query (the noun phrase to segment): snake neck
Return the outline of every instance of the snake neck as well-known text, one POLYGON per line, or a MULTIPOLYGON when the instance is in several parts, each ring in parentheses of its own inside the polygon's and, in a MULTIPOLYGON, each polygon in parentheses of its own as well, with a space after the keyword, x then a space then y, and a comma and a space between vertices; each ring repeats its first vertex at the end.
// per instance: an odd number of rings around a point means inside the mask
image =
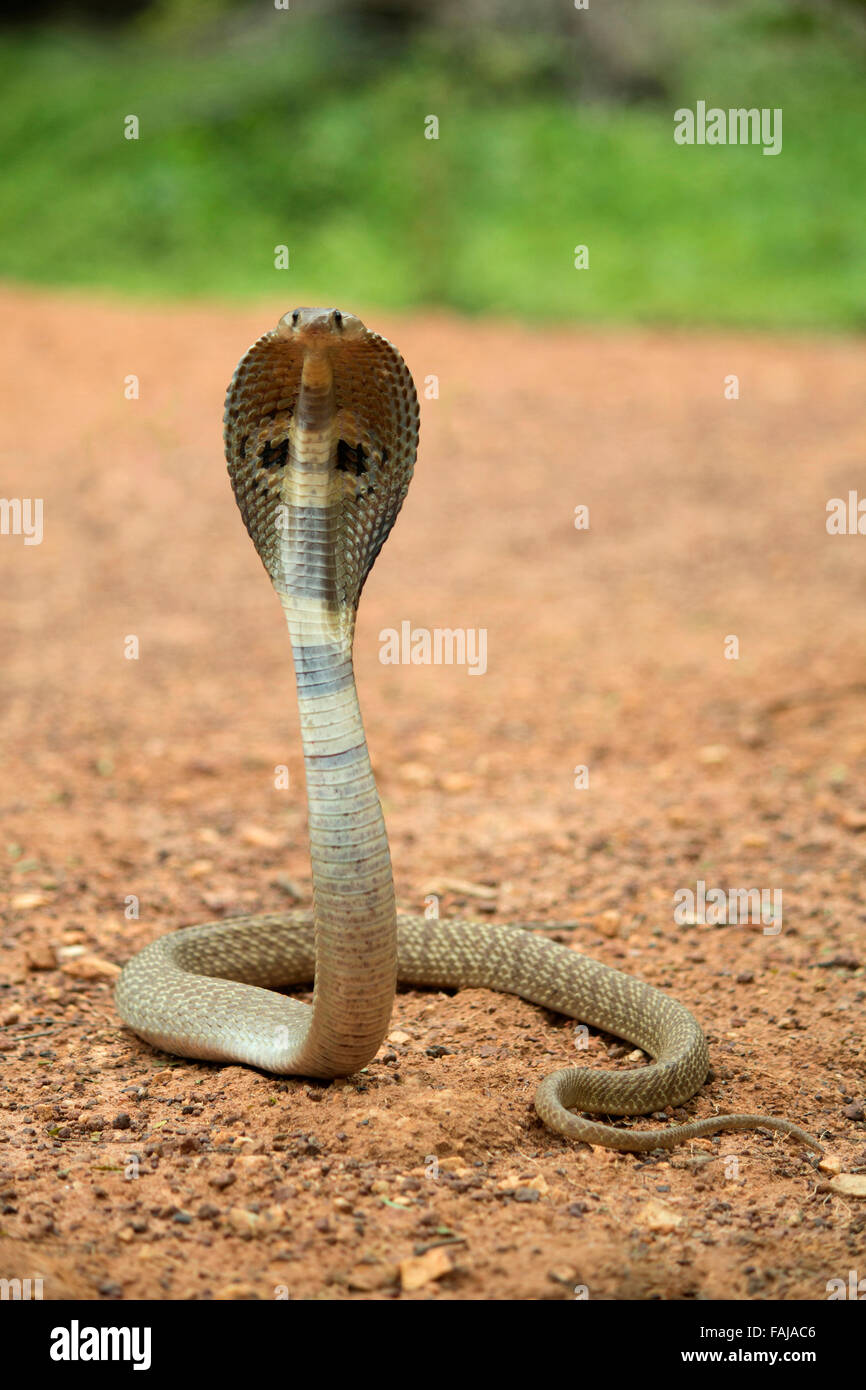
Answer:
POLYGON ((315 1076, 344 1076, 366 1065, 378 1051, 389 1025, 396 986, 396 908, 387 833, 370 762, 356 691, 350 642, 307 643, 292 633, 307 787, 316 943, 316 969, 312 1018, 300 1070, 315 1076))
POLYGON ((342 482, 333 466, 338 434, 330 363, 323 355, 307 354, 288 464, 282 483, 285 522, 275 583, 284 610, 293 649, 307 786, 316 943, 316 968, 312 1018, 297 1069, 309 1075, 344 1076, 366 1065, 376 1053, 388 1029, 396 986, 396 908, 387 834, 371 766, 356 690, 352 656, 355 609, 346 599, 336 543, 342 482))

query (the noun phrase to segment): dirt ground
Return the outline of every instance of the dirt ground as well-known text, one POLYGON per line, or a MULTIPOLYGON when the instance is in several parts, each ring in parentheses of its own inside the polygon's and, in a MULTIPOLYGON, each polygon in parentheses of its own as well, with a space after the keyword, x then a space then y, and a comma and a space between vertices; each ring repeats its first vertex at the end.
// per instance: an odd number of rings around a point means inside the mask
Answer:
MULTIPOLYGON (((121 1025, 111 999, 117 968, 144 942, 184 924, 309 900, 304 783, 290 654, 279 607, 234 506, 221 453, 222 394, 238 357, 296 298, 239 311, 131 306, 69 295, 6 289, 4 496, 44 499, 42 544, 2 534, 2 844, 0 1276, 43 1278, 45 1298, 574 1299, 576 1285, 594 1299, 821 1299, 863 1259, 866 1204, 833 1190, 833 1163, 819 1172, 792 1141, 759 1132, 719 1136, 661 1155, 615 1155, 546 1132, 531 1107, 539 1077, 566 1064, 637 1066, 617 1040, 593 1032, 579 1053, 572 1023, 501 994, 401 992, 390 1038, 363 1074, 325 1085, 159 1055, 121 1025)), ((819 1135, 844 1172, 866 1166, 863 922, 866 842, 863 622, 866 538, 826 533, 826 503, 863 483, 865 344, 655 332, 553 331, 432 316, 399 321, 346 305, 399 344, 419 384, 437 376, 439 399, 424 399, 417 478, 362 599, 356 648, 360 695, 389 829, 399 905, 416 912, 436 893, 442 913, 545 922, 558 938, 669 990, 695 1011, 708 1033, 715 1076, 676 1118, 743 1110, 784 1114, 819 1135), (487 629, 487 671, 380 663, 380 631, 412 627, 487 629), (783 926, 676 924, 673 895, 701 881, 709 888, 783 890, 783 926), (739 377, 739 400, 724 397, 729 374, 739 377), (574 527, 579 505, 589 507, 589 530, 574 527)))

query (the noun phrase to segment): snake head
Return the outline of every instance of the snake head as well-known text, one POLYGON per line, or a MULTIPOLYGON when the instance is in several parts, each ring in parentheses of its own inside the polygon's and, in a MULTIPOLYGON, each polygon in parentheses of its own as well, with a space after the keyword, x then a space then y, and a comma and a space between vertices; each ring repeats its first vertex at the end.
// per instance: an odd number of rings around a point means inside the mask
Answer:
POLYGON ((285 314, 280 320, 275 331, 278 336, 291 339, 302 346, 311 348, 333 346, 359 338, 366 333, 365 326, 357 316, 333 308, 311 307, 299 307, 285 314))
POLYGON ((418 436, 419 408, 412 376, 397 349, 351 314, 328 308, 299 308, 288 313, 243 356, 228 390, 225 417, 226 458, 235 496, 248 531, 280 597, 323 602, 350 627, 363 585, 399 511, 413 472, 418 436))

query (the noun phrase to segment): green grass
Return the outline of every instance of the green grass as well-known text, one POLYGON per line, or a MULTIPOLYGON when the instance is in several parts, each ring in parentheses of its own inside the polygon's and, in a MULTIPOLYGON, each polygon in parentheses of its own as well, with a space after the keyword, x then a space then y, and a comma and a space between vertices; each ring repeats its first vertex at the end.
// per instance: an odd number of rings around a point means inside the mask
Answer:
POLYGON ((401 308, 432 305, 537 318, 861 330, 866 324, 866 108, 862 90, 863 37, 853 21, 790 23, 790 6, 757 2, 739 5, 737 25, 704 16, 699 32, 671 46, 663 97, 632 105, 593 102, 545 73, 554 60, 545 47, 502 38, 473 46, 424 35, 401 55, 381 54, 362 33, 275 13, 251 24, 225 21, 194 40, 139 29, 111 41, 83 33, 39 32, 0 39, 5 88, 0 117, 0 276, 29 282, 117 289, 127 294, 225 298, 272 295, 282 306, 302 300, 401 308), (764 157, 758 147, 680 148, 673 143, 673 111, 701 98, 710 104, 783 107, 785 147, 777 158, 764 157), (140 140, 123 139, 123 119, 132 112, 141 119, 140 140), (424 117, 433 112, 440 118, 440 140, 424 140, 424 117), (573 269, 573 247, 589 245, 590 269, 573 269), (274 246, 290 248, 290 269, 274 269, 274 246))

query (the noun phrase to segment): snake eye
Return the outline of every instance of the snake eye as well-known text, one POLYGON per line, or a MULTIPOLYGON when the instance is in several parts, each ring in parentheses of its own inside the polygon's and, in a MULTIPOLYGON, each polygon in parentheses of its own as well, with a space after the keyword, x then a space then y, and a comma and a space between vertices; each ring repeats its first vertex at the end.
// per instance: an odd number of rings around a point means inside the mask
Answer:
POLYGON ((332 317, 334 326, 338 328, 342 328, 342 313, 338 310, 334 310, 332 317))
POLYGON ((291 318, 292 326, 295 327, 297 326, 300 320, 300 311, 296 309, 296 310, 292 312, 291 318))

